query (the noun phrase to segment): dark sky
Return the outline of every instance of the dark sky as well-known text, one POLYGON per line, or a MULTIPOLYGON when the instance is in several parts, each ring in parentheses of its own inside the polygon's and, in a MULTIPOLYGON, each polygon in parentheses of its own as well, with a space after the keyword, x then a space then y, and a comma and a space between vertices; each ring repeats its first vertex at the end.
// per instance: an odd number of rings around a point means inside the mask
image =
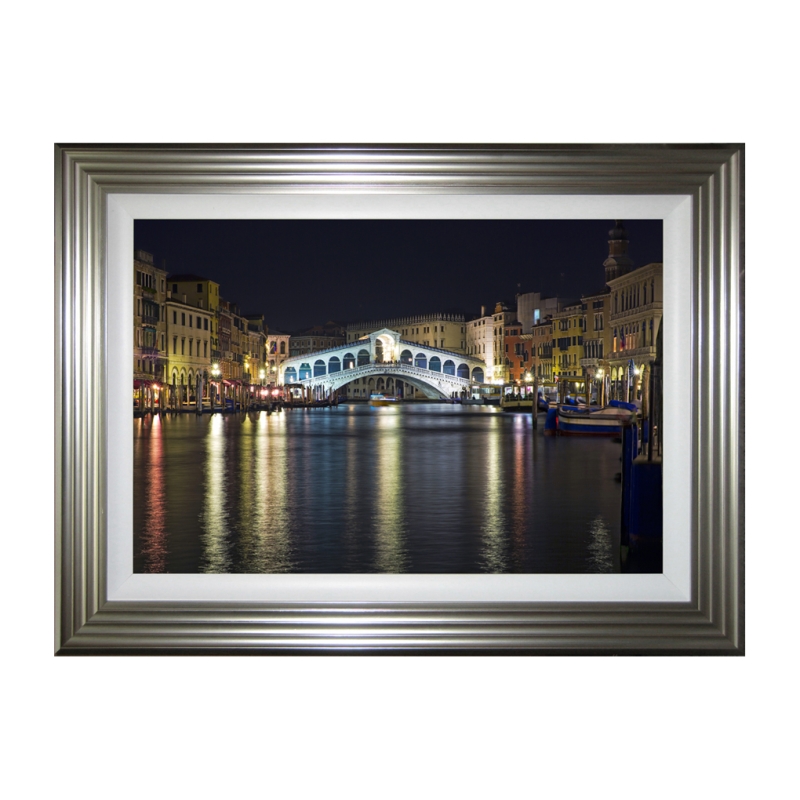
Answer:
MULTIPOLYGON (((155 263, 173 273, 191 272, 219 282, 221 296, 238 304, 242 313, 263 313, 270 329, 292 333, 329 320, 346 323, 438 312, 479 313, 482 304, 490 311, 498 300, 513 309, 517 292, 537 291, 571 300, 600 290, 604 283, 603 262, 608 253, 608 234, 614 220, 233 220, 137 220, 134 225, 135 248, 153 253, 155 263)), ((624 220, 630 242, 628 253, 637 267, 662 259, 662 222, 658 220, 624 220)))

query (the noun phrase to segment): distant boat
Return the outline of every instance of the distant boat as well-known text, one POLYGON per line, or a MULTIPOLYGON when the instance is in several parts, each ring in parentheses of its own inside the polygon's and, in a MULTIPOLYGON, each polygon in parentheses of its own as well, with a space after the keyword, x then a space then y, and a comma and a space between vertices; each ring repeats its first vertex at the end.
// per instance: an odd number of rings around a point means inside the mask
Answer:
POLYGON ((381 393, 374 393, 370 395, 369 401, 370 405, 376 407, 393 405, 399 402, 399 398, 395 397, 396 396, 385 395, 381 393))
POLYGON ((620 435, 624 425, 632 423, 636 419, 637 406, 619 401, 612 401, 609 405, 601 409, 590 410, 585 407, 581 408, 559 406, 557 414, 557 430, 560 435, 602 435, 611 436, 620 435))

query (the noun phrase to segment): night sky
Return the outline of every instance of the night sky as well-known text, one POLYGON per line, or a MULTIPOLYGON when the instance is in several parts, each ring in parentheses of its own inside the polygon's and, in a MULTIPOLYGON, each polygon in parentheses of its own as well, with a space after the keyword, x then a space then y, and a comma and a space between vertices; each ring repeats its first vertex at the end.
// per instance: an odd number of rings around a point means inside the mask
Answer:
MULTIPOLYGON (((514 309, 516 293, 534 291, 568 300, 601 290, 604 284, 603 260, 608 256, 608 234, 614 220, 233 220, 136 220, 134 226, 134 247, 153 253, 155 264, 173 273, 192 273, 218 281, 222 297, 238 304, 242 314, 263 313, 269 329, 291 333, 332 320, 341 324, 437 312, 450 312, 477 315, 484 304, 490 313, 498 300, 514 309)), ((630 243, 628 253, 637 268, 662 259, 662 220, 624 220, 630 243)))

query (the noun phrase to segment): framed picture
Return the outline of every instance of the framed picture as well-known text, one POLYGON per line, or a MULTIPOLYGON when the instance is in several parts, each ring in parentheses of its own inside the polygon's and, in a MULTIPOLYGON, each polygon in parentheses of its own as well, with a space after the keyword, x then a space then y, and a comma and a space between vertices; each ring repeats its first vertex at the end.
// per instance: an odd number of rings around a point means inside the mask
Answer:
POLYGON ((468 146, 56 146, 57 397, 56 648, 57 654, 315 652, 392 653, 744 653, 743 376, 743 242, 744 146, 468 146), (133 571, 133 445, 131 440, 132 264, 135 220, 414 219, 453 220, 656 219, 663 220, 664 268, 663 446, 665 454, 662 570, 656 574, 161 574, 133 571))

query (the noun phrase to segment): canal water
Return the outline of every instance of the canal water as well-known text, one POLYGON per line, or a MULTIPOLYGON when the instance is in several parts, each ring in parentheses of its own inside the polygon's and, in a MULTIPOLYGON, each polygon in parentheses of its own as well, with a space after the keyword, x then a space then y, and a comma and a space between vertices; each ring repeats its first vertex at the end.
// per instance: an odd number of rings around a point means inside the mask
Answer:
POLYGON ((134 420, 134 571, 138 573, 619 573, 620 485, 614 478, 620 470, 621 445, 606 438, 550 437, 532 429, 530 414, 507 414, 494 407, 427 404, 374 408, 349 403, 332 410, 294 410, 275 413, 159 417, 134 420))

